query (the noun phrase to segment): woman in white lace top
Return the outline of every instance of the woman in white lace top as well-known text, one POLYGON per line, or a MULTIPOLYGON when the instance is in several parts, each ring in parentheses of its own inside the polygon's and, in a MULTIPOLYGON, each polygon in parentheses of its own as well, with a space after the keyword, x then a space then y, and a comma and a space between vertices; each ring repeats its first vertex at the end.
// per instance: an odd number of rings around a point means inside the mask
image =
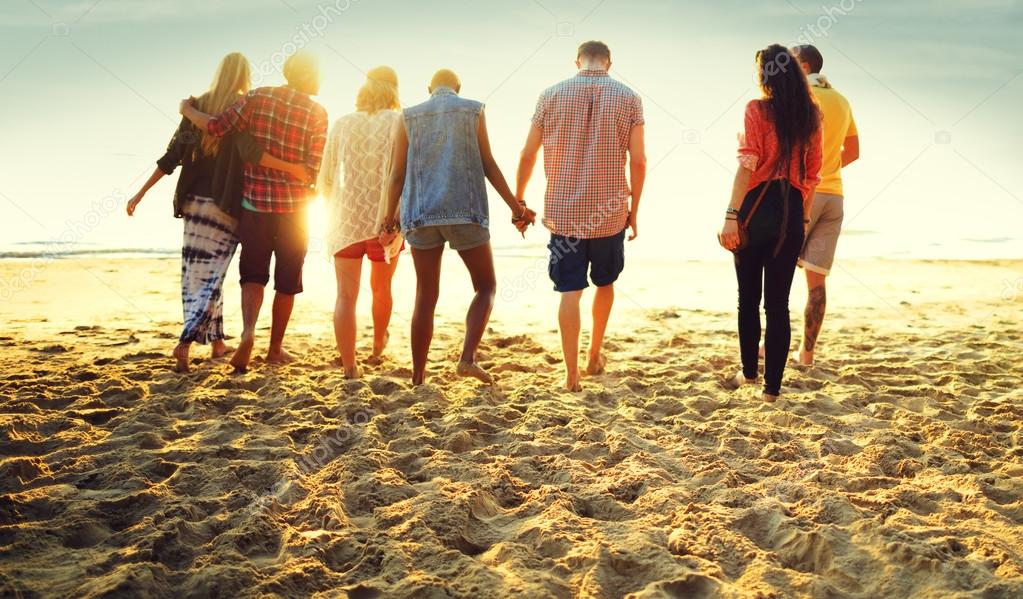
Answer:
POLYGON ((378 359, 386 347, 392 307, 391 282, 403 244, 400 238, 385 249, 378 241, 384 207, 384 194, 391 154, 393 130, 401 121, 397 76, 391 67, 381 66, 371 70, 357 96, 356 111, 337 120, 330 131, 319 175, 318 187, 326 202, 328 219, 325 243, 334 260, 337 283, 337 296, 334 315, 335 335, 340 356, 335 362, 344 369, 346 378, 358 378, 361 373, 356 360, 356 322, 355 309, 360 287, 363 256, 368 257, 371 268, 370 284, 372 289, 374 330, 373 358, 378 359))

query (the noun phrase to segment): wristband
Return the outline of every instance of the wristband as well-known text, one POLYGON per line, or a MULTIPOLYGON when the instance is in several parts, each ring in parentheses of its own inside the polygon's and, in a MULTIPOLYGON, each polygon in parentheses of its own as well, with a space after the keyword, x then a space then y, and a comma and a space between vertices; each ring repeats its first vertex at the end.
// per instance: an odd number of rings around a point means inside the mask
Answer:
POLYGON ((730 207, 726 209, 726 214, 738 214, 739 212, 739 210, 730 207))

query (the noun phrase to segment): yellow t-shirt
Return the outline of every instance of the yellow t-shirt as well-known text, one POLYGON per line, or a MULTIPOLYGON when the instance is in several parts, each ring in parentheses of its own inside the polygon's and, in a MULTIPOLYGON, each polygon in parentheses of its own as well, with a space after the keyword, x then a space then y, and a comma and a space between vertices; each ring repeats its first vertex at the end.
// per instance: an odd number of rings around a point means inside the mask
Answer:
POLYGON ((858 135, 856 126, 849 103, 845 97, 832 88, 811 86, 823 113, 821 183, 816 187, 816 192, 843 195, 841 172, 842 151, 844 140, 848 137, 858 135))

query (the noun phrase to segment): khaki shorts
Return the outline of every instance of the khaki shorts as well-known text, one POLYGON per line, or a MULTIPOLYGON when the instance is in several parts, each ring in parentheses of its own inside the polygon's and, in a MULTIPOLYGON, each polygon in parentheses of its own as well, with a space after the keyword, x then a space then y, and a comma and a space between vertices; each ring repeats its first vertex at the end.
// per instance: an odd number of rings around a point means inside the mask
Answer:
POLYGON ((487 228, 477 224, 456 224, 452 225, 443 225, 425 226, 407 231, 404 238, 412 248, 418 250, 426 250, 444 246, 446 241, 454 251, 463 251, 475 248, 483 245, 490 241, 490 236, 487 228))
POLYGON ((843 196, 824 193, 817 193, 813 204, 807 236, 798 263, 803 268, 826 276, 830 273, 834 260, 844 215, 843 204, 843 196))

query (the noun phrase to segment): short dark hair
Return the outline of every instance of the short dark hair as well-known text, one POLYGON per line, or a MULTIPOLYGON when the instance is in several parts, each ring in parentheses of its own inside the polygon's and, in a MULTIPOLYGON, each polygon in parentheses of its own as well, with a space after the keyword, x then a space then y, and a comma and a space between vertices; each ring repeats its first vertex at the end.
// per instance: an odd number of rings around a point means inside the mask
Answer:
POLYGON ((611 58, 609 49, 607 45, 600 41, 587 41, 579 46, 577 54, 577 59, 584 57, 602 59, 609 62, 611 58))
POLYGON ((809 67, 811 73, 820 73, 823 67, 823 58, 820 52, 815 46, 807 44, 797 46, 792 49, 800 61, 806 63, 809 67))

